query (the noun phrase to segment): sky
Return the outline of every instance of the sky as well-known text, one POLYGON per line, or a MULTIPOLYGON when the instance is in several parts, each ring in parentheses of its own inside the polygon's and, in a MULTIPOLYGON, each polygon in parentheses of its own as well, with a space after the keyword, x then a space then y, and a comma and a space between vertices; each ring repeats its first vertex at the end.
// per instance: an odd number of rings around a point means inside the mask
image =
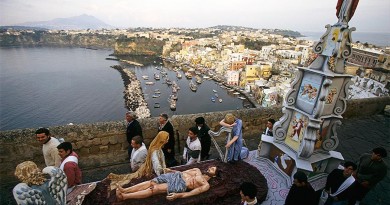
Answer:
MULTIPOLYGON (((330 24, 332 25, 337 22, 336 9, 337 0, 202 0, 101 0, 0 0, 0 25, 2 26, 34 21, 45 21, 57 18, 66 18, 85 14, 93 16, 112 26, 123 28, 134 27, 151 27, 158 28, 165 27, 202 28, 220 25, 242 26, 261 29, 266 28, 271 29, 275 28, 299 31, 313 31, 318 32, 325 31, 325 25, 330 24)), ((360 0, 354 16, 349 23, 349 27, 356 27, 357 31, 364 32, 380 32, 390 33, 390 0, 360 0)))

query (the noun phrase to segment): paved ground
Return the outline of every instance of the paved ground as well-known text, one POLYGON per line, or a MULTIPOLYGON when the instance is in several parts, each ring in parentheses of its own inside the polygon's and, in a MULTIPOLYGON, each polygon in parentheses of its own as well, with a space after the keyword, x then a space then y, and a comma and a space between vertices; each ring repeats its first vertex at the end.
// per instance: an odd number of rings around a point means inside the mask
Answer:
MULTIPOLYGON (((337 151, 341 152, 346 160, 350 160, 354 161, 358 160, 359 156, 364 153, 369 152, 375 147, 382 146, 390 153, 390 117, 383 115, 372 116, 343 120, 343 125, 338 130, 338 134, 340 141, 337 151)), ((390 205, 390 157, 384 159, 388 166, 388 173, 385 179, 380 182, 372 191, 370 191, 361 204, 364 205, 390 205)), ((129 169, 127 164, 119 164, 119 165, 108 167, 104 167, 91 170, 83 170, 83 181, 86 182, 98 181, 106 177, 110 172, 119 173, 128 173, 129 169)), ((15 204, 12 198, 12 191, 13 185, 8 184, 0 186, 0 204, 15 204)), ((289 186, 289 182, 276 181, 273 179, 268 182, 269 188, 271 185, 271 190, 277 191, 279 186, 282 189, 280 193, 281 196, 285 196, 287 192, 285 188, 289 186)), ((284 204, 281 198, 277 198, 267 197, 268 200, 262 204, 284 204)), ((257 148, 258 141, 253 140, 248 142, 248 147, 252 150, 258 149, 257 148)), ((264 170, 265 166, 261 167, 258 167, 263 174, 267 178, 267 174, 264 170)), ((255 161, 254 157, 250 157, 251 161, 258 164, 264 164, 259 161, 255 161)), ((217 157, 216 152, 212 152, 212 157, 217 157)))

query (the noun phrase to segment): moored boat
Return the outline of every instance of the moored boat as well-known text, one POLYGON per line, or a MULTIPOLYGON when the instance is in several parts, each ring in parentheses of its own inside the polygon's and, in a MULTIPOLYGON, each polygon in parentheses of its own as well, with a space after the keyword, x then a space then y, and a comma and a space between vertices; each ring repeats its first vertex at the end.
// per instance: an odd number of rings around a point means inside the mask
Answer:
POLYGON ((197 90, 197 85, 192 82, 194 81, 190 81, 189 86, 192 91, 196 92, 197 90))

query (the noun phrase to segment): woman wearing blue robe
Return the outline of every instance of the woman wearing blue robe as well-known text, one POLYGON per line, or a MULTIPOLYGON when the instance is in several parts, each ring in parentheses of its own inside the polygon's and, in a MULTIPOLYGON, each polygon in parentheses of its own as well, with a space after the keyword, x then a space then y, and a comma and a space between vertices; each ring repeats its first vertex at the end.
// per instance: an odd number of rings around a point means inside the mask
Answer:
POLYGON ((235 162, 241 159, 240 156, 241 150, 243 145, 242 130, 242 120, 237 118, 232 114, 228 113, 223 120, 220 121, 220 125, 225 126, 223 127, 228 127, 232 128, 231 137, 232 135, 232 137, 229 142, 227 137, 226 142, 226 143, 225 147, 229 149, 228 152, 227 161, 230 162, 235 162))

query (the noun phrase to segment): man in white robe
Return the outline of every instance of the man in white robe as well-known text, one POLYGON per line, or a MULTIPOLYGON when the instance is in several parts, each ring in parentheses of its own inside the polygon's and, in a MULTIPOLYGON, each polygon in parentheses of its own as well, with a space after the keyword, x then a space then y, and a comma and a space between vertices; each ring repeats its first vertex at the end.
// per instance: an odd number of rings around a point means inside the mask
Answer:
POLYGON ((188 132, 188 136, 186 142, 186 143, 183 154, 183 158, 185 161, 187 166, 188 165, 193 164, 193 163, 200 162, 201 158, 200 154, 201 152, 201 145, 200 141, 197 137, 198 130, 197 127, 191 127, 188 132))

